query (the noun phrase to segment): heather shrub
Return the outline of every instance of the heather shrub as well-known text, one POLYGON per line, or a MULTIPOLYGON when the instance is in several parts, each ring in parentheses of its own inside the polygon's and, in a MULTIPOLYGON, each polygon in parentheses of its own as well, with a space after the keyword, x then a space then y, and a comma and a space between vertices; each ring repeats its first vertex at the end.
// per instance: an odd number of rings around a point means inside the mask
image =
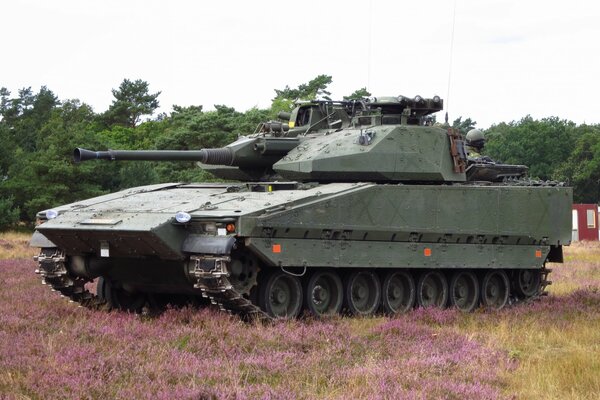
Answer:
POLYGON ((238 318, 210 309, 170 308, 158 316, 141 316, 120 312, 94 311, 78 307, 42 286, 34 273, 35 263, 24 256, 26 237, 5 234, 0 237, 20 252, 18 258, 0 260, 0 398, 121 399, 141 398, 150 399, 285 399, 308 398, 423 399, 578 398, 600 392, 600 352, 600 283, 597 264, 593 261, 600 250, 600 245, 585 244, 585 251, 578 246, 567 249, 567 264, 552 266, 555 285, 550 286, 550 295, 533 302, 517 304, 500 311, 477 311, 471 314, 463 314, 453 310, 421 309, 393 317, 305 319, 270 323, 244 322, 238 318))

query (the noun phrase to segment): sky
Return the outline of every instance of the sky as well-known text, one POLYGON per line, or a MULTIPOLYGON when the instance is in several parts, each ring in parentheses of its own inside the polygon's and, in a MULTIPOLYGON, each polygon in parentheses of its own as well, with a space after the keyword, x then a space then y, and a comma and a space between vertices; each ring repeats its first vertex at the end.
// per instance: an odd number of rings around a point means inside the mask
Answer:
POLYGON ((244 111, 252 107, 269 108, 275 89, 298 86, 323 73, 334 77, 329 89, 336 100, 364 86, 375 96, 442 96, 450 119, 471 117, 481 129, 500 122, 517 121, 528 114, 535 118, 554 116, 580 123, 600 123, 600 2, 588 0, 431 0, 427 1, 383 0, 220 1, 92 0, 19 0, 0 3, 3 36, 0 63, 0 87, 7 87, 15 96, 19 88, 30 87, 37 92, 44 84, 61 99, 78 99, 91 105, 97 113, 107 110, 113 99, 111 91, 126 78, 147 80, 152 92, 160 91, 160 111, 169 113, 173 106, 203 105, 206 110, 219 103, 244 111))

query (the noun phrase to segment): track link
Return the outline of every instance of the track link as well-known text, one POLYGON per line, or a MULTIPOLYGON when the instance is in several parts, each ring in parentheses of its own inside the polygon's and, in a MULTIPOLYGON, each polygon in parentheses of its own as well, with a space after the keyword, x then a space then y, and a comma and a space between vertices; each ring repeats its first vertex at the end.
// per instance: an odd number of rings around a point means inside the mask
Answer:
POLYGON ((62 296, 87 308, 102 308, 108 303, 85 288, 85 284, 89 282, 89 280, 71 276, 68 272, 65 265, 66 257, 64 251, 56 248, 42 248, 39 255, 34 257, 34 260, 38 262, 38 268, 34 271, 42 277, 42 283, 51 287, 53 291, 59 292, 62 296))
POLYGON ((250 300, 236 290, 229 280, 230 275, 227 269, 227 263, 231 261, 231 257, 225 256, 218 257, 201 255, 194 255, 189 258, 194 264, 191 274, 196 281, 194 288, 200 289, 203 297, 210 299, 211 303, 218 306, 222 310, 249 319, 270 320, 273 319, 250 300))
POLYGON ((547 286, 551 285, 552 281, 548 280, 549 275, 552 271, 552 269, 546 268, 545 263, 541 270, 540 285, 540 289, 538 293, 539 294, 533 297, 547 296, 549 294, 546 290, 547 286))

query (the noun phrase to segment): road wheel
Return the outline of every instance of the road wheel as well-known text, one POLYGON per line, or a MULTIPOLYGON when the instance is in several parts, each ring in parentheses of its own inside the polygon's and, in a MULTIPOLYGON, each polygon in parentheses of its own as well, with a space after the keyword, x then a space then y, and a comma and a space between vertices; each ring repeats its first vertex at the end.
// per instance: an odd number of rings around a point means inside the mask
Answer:
POLYGON ((104 277, 100 277, 97 279, 96 286, 96 294, 99 300, 108 302, 108 299, 106 294, 106 290, 108 283, 105 279, 104 277))
POLYGON ((147 300, 147 296, 145 294, 137 292, 131 292, 122 288, 118 288, 113 282, 103 277, 99 277, 97 283, 97 294, 100 299, 105 300, 110 308, 124 311, 137 313, 141 312, 147 300))
POLYGON ((302 286, 299 278, 288 274, 282 271, 277 271, 269 274, 260 286, 259 295, 259 303, 261 308, 269 315, 276 318, 294 318, 301 312, 303 295, 302 286))
POLYGON ((510 288, 508 276, 504 270, 489 270, 483 278, 481 285, 481 300, 483 305, 487 308, 498 310, 502 309, 507 303, 510 292, 510 288))
POLYGON ((526 298, 532 297, 538 294, 540 290, 541 284, 541 270, 537 269, 523 269, 515 271, 514 279, 514 286, 515 290, 519 296, 526 298))
POLYGON ((430 270, 423 273, 420 277, 417 286, 417 300, 420 307, 429 307, 434 306, 440 308, 445 308, 448 300, 448 284, 443 272, 430 270))
POLYGON ((337 272, 330 270, 316 270, 310 277, 307 283, 305 293, 305 304, 310 313, 316 316, 334 315, 340 312, 343 302, 343 288, 341 280, 337 272))
POLYGON ((470 271, 456 271, 453 275, 450 284, 449 296, 451 305, 462 312, 472 312, 479 304, 479 283, 475 274, 470 271))
POLYGON ((355 271, 350 274, 346 280, 345 285, 345 295, 346 305, 351 314, 363 316, 370 315, 376 312, 379 308, 381 297, 381 286, 378 275, 370 271, 355 271))
POLYGON ((391 271, 386 274, 383 282, 382 291, 382 301, 385 312, 389 314, 403 313, 408 311, 414 307, 416 292, 414 280, 411 274, 405 271, 391 271))

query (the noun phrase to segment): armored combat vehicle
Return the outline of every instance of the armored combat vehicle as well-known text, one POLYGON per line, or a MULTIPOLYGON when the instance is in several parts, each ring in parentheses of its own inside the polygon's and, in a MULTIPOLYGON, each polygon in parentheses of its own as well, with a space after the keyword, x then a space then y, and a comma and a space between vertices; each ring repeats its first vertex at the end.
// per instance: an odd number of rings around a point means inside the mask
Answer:
POLYGON ((443 101, 437 96, 430 98, 397 96, 358 101, 311 101, 298 104, 291 113, 280 113, 279 120, 262 123, 255 132, 221 148, 190 151, 94 151, 75 149, 74 160, 192 160, 228 183, 169 183, 138 187, 42 211, 31 244, 40 248, 38 272, 45 283, 61 294, 86 306, 104 305, 136 312, 160 299, 181 296, 203 296, 222 309, 245 316, 294 318, 302 312, 320 316, 345 312, 355 315, 404 312, 414 307, 454 307, 467 313, 481 306, 497 310, 512 302, 539 297, 549 283, 546 262, 563 262, 562 246, 570 244, 572 189, 559 183, 530 180, 525 166, 496 163, 486 158, 468 158, 464 139, 457 130, 434 124, 432 114, 443 109, 443 101), (97 282, 96 292, 88 289, 92 281, 97 282))

